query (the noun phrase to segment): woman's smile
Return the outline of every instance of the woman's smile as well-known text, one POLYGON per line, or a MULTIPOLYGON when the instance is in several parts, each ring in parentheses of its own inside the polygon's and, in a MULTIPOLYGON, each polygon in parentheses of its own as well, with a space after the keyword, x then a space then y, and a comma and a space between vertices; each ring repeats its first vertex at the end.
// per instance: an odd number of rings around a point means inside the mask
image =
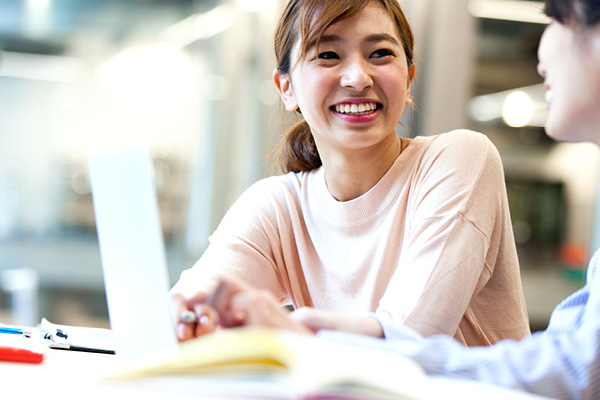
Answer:
POLYGON ((376 118, 382 106, 381 103, 373 101, 369 101, 355 99, 346 101, 333 105, 330 109, 339 117, 349 122, 358 123, 365 123, 371 121, 376 118))

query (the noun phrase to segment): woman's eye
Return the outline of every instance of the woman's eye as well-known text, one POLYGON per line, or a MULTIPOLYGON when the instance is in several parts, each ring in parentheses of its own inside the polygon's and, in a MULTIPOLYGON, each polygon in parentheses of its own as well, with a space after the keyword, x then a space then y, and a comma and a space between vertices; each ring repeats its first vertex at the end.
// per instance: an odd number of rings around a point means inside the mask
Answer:
POLYGON ((318 58, 321 59, 326 60, 335 59, 339 59, 339 57, 335 52, 331 51, 327 51, 325 52, 319 53, 318 58))
POLYGON ((380 49, 378 50, 377 50, 371 54, 371 57, 376 58, 380 58, 388 56, 393 56, 395 55, 394 52, 388 49, 380 49))

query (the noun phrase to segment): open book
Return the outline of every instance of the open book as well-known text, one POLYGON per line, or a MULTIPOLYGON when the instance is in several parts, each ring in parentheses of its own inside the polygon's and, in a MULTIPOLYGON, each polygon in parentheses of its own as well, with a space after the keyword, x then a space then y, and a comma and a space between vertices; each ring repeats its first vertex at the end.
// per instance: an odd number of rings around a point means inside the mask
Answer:
POLYGON ((238 389, 240 381, 248 381, 246 395, 250 398, 294 398, 317 399, 421 399, 427 378, 419 366, 410 360, 377 352, 325 342, 314 337, 266 329, 239 328, 221 331, 181 344, 176 352, 163 352, 124 360, 119 369, 110 373, 109 378, 127 379, 148 377, 154 379, 163 376, 194 376, 198 385, 206 388, 210 381, 218 382, 222 388, 230 377, 238 389), (270 396, 265 394, 268 385, 270 396))
POLYGON ((427 376, 415 362, 397 355, 329 342, 315 337, 267 329, 247 328, 239 328, 220 331, 183 343, 174 351, 165 351, 122 361, 118 370, 112 370, 106 378, 138 382, 145 386, 154 385, 159 390, 166 388, 171 391, 191 395, 195 398, 236 399, 377 400, 407 399, 436 400, 444 398, 459 398, 463 400, 506 400, 543 399, 538 396, 470 381, 427 376))

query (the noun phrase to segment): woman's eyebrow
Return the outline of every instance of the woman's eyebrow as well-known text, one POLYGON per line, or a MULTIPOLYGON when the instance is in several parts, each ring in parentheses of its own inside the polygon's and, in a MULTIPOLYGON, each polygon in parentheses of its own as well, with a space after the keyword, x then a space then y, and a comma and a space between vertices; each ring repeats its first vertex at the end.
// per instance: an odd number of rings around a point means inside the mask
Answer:
POLYGON ((390 42, 395 45, 400 45, 400 43, 397 38, 392 35, 385 33, 376 33, 378 34, 373 34, 366 37, 364 41, 369 42, 373 42, 373 43, 385 41, 390 42))
MULTIPOLYGON (((400 43, 396 37, 387 33, 376 33, 367 36, 363 41, 368 43, 389 42, 400 47, 400 43)), ((320 37, 318 41, 319 45, 323 44, 343 42, 343 38, 341 36, 333 34, 325 34, 320 37)), ((309 48, 316 46, 318 40, 313 40, 315 41, 311 41, 309 48)))
POLYGON ((309 42, 309 44, 308 48, 312 48, 316 46, 317 46, 317 42, 320 45, 326 43, 330 43, 341 42, 342 40, 341 36, 330 34, 325 34, 320 37, 314 39, 309 42))

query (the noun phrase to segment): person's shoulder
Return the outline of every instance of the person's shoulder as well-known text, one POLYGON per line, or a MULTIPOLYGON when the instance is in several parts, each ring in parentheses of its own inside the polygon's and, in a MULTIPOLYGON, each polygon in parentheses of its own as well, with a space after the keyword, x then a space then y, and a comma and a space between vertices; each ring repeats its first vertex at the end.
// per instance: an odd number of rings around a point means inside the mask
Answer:
POLYGON ((432 141, 432 144, 464 148, 467 147, 471 147, 479 149, 484 149, 488 147, 494 148, 494 146, 488 137, 482 133, 467 129, 458 129, 439 134, 433 137, 436 139, 432 141))
POLYGON ((466 129, 459 129, 432 136, 425 137, 421 140, 427 142, 422 151, 422 157, 420 163, 423 166, 433 166, 442 171, 446 171, 451 170, 467 176, 475 177, 479 175, 484 171, 502 169, 502 163, 498 150, 487 136, 478 132, 466 129))
POLYGON ((435 151, 444 152, 449 157, 454 157, 465 162, 475 162, 479 160, 482 162, 497 162, 500 158, 498 150, 489 138, 485 134, 471 130, 465 129, 458 129, 440 134, 435 136, 430 145, 430 151, 435 151))
POLYGON ((228 220, 244 220, 252 215, 260 217, 257 218, 271 218, 275 216, 277 210, 282 209, 282 205, 289 203, 289 187, 293 187, 292 183, 294 179, 293 175, 287 174, 266 177, 254 182, 243 191, 229 209, 227 213, 228 220))
POLYGON ((252 184, 244 193, 243 197, 254 199, 255 202, 278 202, 286 199, 298 197, 305 180, 308 173, 304 172, 297 173, 291 172, 281 175, 275 175, 263 178, 252 184))
POLYGON ((300 186, 303 180, 305 180, 306 175, 312 172, 288 172, 290 173, 269 176, 261 179, 251 186, 257 189, 280 189, 286 187, 295 187, 300 186))
POLYGON ((248 196, 254 196, 275 191, 276 192, 288 184, 290 178, 287 173, 286 175, 275 175, 267 177, 262 178, 252 184, 246 189, 244 194, 248 196))

